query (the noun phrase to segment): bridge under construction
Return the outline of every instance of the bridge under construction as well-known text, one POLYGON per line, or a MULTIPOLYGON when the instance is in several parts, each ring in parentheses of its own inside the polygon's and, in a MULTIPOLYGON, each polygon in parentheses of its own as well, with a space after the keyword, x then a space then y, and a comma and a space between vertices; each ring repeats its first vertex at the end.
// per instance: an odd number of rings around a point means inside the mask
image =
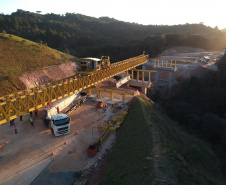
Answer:
POLYGON ((16 118, 29 112, 44 106, 47 105, 47 102, 54 102, 82 90, 93 86, 98 83, 106 80, 114 76, 124 72, 132 69, 149 61, 149 56, 144 54, 142 55, 114 63, 108 67, 104 69, 98 70, 90 74, 85 76, 77 75, 64 79, 29 89, 15 93, 2 97, 0 97, 0 124, 4 123, 8 121, 16 118))

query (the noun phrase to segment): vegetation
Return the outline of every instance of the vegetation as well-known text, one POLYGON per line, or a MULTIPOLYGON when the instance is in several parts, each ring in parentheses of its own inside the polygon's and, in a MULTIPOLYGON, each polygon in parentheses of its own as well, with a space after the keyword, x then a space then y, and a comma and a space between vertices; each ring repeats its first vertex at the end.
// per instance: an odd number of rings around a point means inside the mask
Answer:
POLYGON ((222 49, 225 42, 225 38, 226 33, 214 28, 208 27, 202 24, 191 24, 171 26, 161 26, 153 25, 145 26, 137 24, 128 23, 105 17, 95 18, 73 13, 67 13, 64 15, 49 14, 43 15, 18 9, 18 10, 10 15, 0 14, 0 77, 0 96, 26 88, 18 81, 17 76, 25 72, 34 70, 52 65, 56 65, 66 61, 72 58, 69 54, 78 57, 85 57, 90 56, 95 57, 106 56, 110 56, 112 62, 139 55, 145 51, 154 57, 165 49, 175 46, 188 46, 209 49, 222 49), (58 51, 48 48, 47 46, 58 50, 58 51))
POLYGON ((149 101, 140 98, 136 98, 130 107, 129 112, 119 132, 117 141, 107 162, 107 165, 102 178, 99 184, 154 184, 181 184, 185 185, 200 184, 225 184, 226 180, 222 171, 224 166, 209 147, 205 143, 198 139, 187 134, 178 127, 170 118, 166 116, 164 112, 161 108, 149 101))
MULTIPOLYGON (((191 79, 183 81, 174 88, 180 89, 182 90, 169 100, 164 101, 162 104, 167 111, 169 116, 176 121, 190 134, 200 138, 207 143, 215 152, 221 161, 223 165, 226 165, 226 119, 225 121, 226 111, 226 54, 221 59, 218 67, 220 72, 206 75, 208 76, 202 78, 198 78, 194 76, 191 79)), ((224 169, 224 174, 226 174, 226 170, 224 169)))
POLYGON ((18 80, 18 75, 40 69, 46 67, 54 65, 58 65, 74 59, 74 57, 50 48, 42 44, 35 43, 26 39, 12 35, 8 34, 4 33, 0 33, 0 96, 4 95, 21 90, 25 90, 25 86, 18 80))
POLYGON ((214 28, 208 27, 202 24, 190 24, 170 26, 163 26, 151 25, 147 26, 131 23, 124 22, 113 19, 107 17, 95 18, 73 13, 66 13, 65 15, 49 14, 43 15, 24 11, 20 9, 10 15, 0 15, 0 25, 1 31, 5 30, 7 33, 16 35, 33 41, 47 43, 50 47, 64 52, 66 49, 73 55, 79 57, 85 57, 90 56, 95 57, 99 57, 103 55, 109 55, 113 62, 123 59, 132 57, 141 54, 144 50, 153 57, 166 48, 174 46, 184 46, 197 47, 214 50, 223 49, 226 37, 225 38, 226 33, 214 28))
MULTIPOLYGON (((131 106, 129 113, 121 129, 115 146, 109 159, 106 170, 100 184, 210 184, 226 184, 225 178, 226 172, 224 167, 226 163, 226 123, 225 119, 226 103, 226 54, 221 60, 219 66, 219 73, 209 75, 201 80, 196 77, 183 81, 178 85, 181 90, 176 96, 162 103, 168 114, 175 122, 165 115, 163 110, 155 104, 138 97, 131 106), (179 128, 177 124, 183 127, 187 134, 179 128)), ((221 31, 216 28, 211 28, 201 24, 191 24, 172 26, 143 25, 128 23, 106 17, 102 17, 98 19, 78 14, 67 13, 63 15, 50 14, 42 15, 20 10, 9 15, 0 14, 0 96, 24 89, 24 85, 18 80, 18 75, 52 65, 58 65, 74 59, 69 53, 78 57, 99 57, 103 55, 109 55, 112 62, 139 55, 145 50, 152 58, 169 47, 178 46, 187 46, 201 48, 208 50, 217 50, 225 48, 226 34, 225 30, 221 31)))

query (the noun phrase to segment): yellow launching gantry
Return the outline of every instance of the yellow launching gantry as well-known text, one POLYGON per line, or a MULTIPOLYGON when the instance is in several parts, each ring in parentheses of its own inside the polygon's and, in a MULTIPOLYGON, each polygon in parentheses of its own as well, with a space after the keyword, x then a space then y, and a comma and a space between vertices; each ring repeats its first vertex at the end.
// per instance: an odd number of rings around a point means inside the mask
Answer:
POLYGON ((94 71, 90 74, 82 76, 83 75, 77 75, 57 81, 49 83, 29 89, 11 94, 6 96, 0 97, 0 125, 8 121, 16 118, 27 113, 43 106, 47 105, 47 102, 54 102, 82 90, 93 86, 100 82, 104 81, 114 76, 130 70, 149 61, 149 55, 147 55, 143 54, 135 57, 114 63, 110 65, 107 68, 94 71))
POLYGON ((105 69, 109 67, 110 67, 110 57, 108 56, 102 56, 101 59, 97 58, 94 58, 90 57, 78 59, 79 60, 79 64, 80 68, 79 71, 75 71, 76 74, 87 75, 92 73, 98 70, 105 69))

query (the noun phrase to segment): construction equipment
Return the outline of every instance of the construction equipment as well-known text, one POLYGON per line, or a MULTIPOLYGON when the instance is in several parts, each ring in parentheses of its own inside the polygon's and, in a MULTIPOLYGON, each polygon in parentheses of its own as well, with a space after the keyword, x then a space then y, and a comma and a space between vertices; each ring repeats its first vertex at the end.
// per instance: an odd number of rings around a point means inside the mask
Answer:
POLYGON ((87 155, 90 156, 95 156, 99 150, 101 145, 101 143, 97 142, 99 143, 94 143, 88 147, 87 151, 87 155))
POLYGON ((91 73, 101 69, 105 69, 109 67, 110 65, 110 57, 108 56, 102 56, 101 59, 97 58, 87 57, 88 58, 83 58, 79 59, 79 65, 80 67, 78 71, 75 71, 75 73, 82 74, 91 74, 91 73))
POLYGON ((80 68, 78 72, 90 72, 95 71, 101 69, 101 59, 88 57, 89 58, 83 58, 79 59, 79 62, 80 68))
POLYGON ((87 94, 83 92, 79 92, 75 98, 76 99, 66 100, 62 100, 61 102, 54 102, 52 106, 51 103, 47 103, 47 107, 45 107, 45 112, 46 116, 43 118, 43 122, 44 122, 46 126, 50 128, 52 133, 54 136, 58 136, 70 133, 70 123, 71 119, 68 116, 69 112, 70 114, 72 110, 74 110, 83 104, 86 100, 86 98, 87 94), (66 103, 68 106, 62 110, 62 113, 59 112, 59 107, 63 107, 66 103))
POLYGON ((62 112, 61 114, 57 114, 50 117, 52 118, 48 119, 45 119, 43 120, 47 127, 48 126, 51 130, 51 131, 54 136, 58 136, 62 135, 67 134, 70 132, 70 124, 69 124, 71 119, 66 115, 68 114, 64 114, 62 112))
MULTIPOLYGON (((139 56, 128 59, 111 64, 109 68, 102 70, 98 70, 94 72, 89 75, 80 76, 76 75, 68 78, 63 79, 53 82, 42 85, 29 89, 11 94, 0 98, 0 124, 2 124, 34 110, 45 106, 49 101, 54 102, 58 100, 71 95, 72 94, 87 88, 91 87, 96 84, 112 77, 121 73, 132 69, 149 61, 149 55, 139 55, 139 56)), ((123 100, 124 102, 125 95, 123 95, 123 100)))
POLYGON ((99 101, 96 105, 96 109, 97 108, 107 107, 107 103, 99 101))
POLYGON ((104 69, 110 66, 110 57, 108 56, 103 56, 101 57, 102 65, 102 69, 104 69))

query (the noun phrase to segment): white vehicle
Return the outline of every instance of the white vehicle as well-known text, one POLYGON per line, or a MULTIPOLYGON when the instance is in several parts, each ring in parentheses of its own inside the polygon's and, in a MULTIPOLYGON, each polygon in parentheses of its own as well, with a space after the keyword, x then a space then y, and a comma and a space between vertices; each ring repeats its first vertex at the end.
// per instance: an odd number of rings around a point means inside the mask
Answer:
POLYGON ((70 121, 71 119, 66 115, 68 114, 60 113, 62 114, 58 114, 51 116, 50 125, 52 133, 54 136, 58 136, 70 133, 70 121))
POLYGON ((78 93, 54 103, 51 106, 51 103, 48 103, 46 108, 45 109, 46 113, 46 117, 43 120, 46 126, 50 128, 52 133, 54 136, 58 136, 70 133, 70 123, 71 119, 69 118, 67 114, 74 110, 83 104, 86 100, 86 98, 87 94, 83 92, 80 92, 78 93), (60 113, 60 109, 62 109, 64 113, 60 113))

